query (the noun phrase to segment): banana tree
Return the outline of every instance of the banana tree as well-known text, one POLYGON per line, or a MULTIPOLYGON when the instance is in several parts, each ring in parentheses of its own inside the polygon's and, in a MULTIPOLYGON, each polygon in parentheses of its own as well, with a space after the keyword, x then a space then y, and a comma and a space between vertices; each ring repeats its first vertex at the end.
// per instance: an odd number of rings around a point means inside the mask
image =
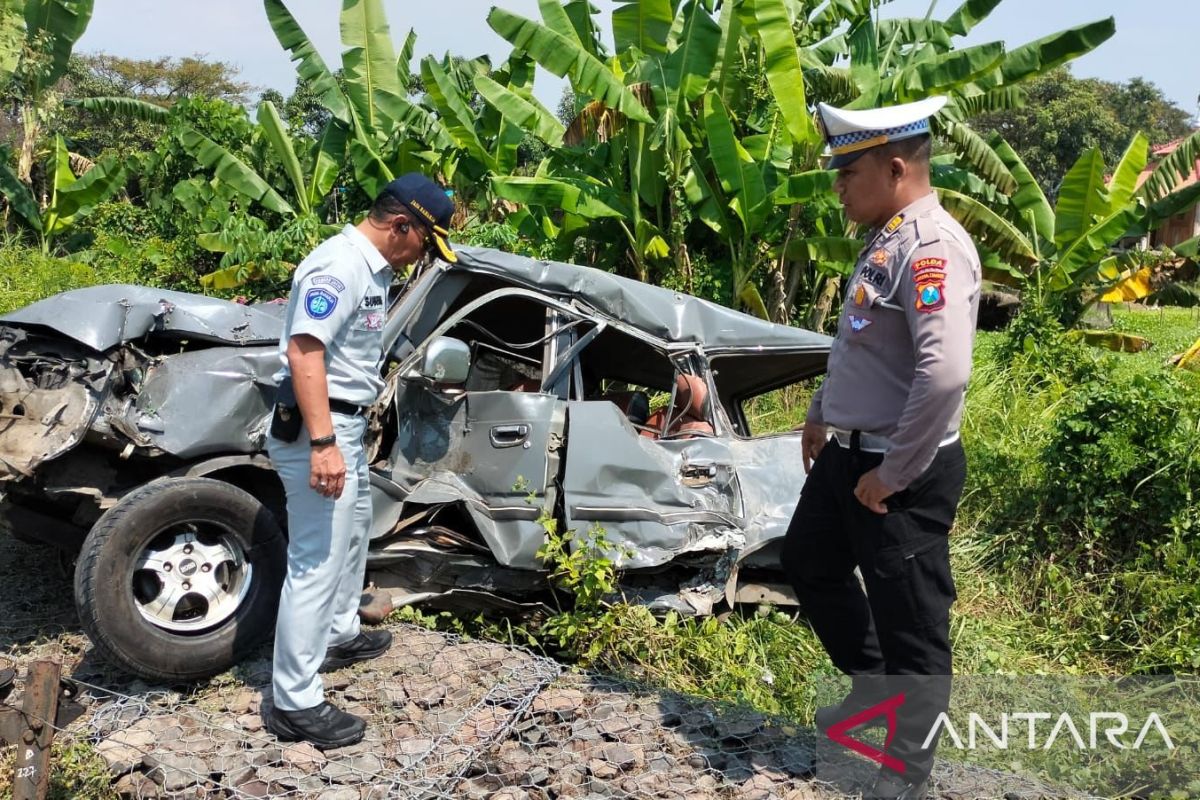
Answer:
POLYGON ((53 155, 47 171, 52 177, 45 207, 41 208, 32 191, 11 168, 6 161, 0 162, 0 189, 6 197, 11 208, 38 236, 43 252, 49 253, 52 240, 93 211, 96 206, 110 199, 124 187, 127 177, 124 165, 114 157, 107 157, 92 165, 78 177, 72 169, 72 160, 62 136, 55 136, 53 155))
POLYGON ((37 142, 48 115, 57 101, 52 88, 66 72, 73 47, 86 30, 93 12, 93 0, 3 0, 0 4, 0 84, 14 83, 15 95, 20 98, 19 108, 22 130, 16 173, 20 182, 29 186, 37 142))
MULTIPOLYGON (((1063 322, 1075 325, 1085 309, 1108 292, 1141 280, 1144 269, 1158 261, 1180 255, 1167 249, 1157 252, 1141 250, 1132 245, 1174 215, 1200 202, 1200 184, 1186 185, 1174 161, 1164 161, 1139 186, 1139 178, 1148 160, 1148 140, 1140 133, 1135 136, 1110 175, 1097 148, 1084 152, 1064 176, 1056 204, 1052 206, 1025 164, 1001 137, 992 137, 984 151, 963 147, 957 151, 962 163, 994 176, 985 202, 962 191, 961 183, 937 177, 942 203, 976 239, 983 250, 992 256, 988 277, 1001 283, 1022 287, 1039 295, 1074 301, 1065 306, 1074 309, 1063 322)), ((1187 141, 1186 148, 1195 148, 1200 141, 1200 132, 1187 141)))

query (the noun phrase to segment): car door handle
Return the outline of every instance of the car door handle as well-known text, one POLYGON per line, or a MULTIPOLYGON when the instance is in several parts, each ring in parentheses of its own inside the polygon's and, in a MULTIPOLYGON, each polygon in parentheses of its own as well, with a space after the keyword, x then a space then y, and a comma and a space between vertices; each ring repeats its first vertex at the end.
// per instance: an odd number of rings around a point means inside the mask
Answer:
POLYGON ((530 426, 526 424, 492 426, 490 430, 490 440, 493 447, 498 448, 507 448, 521 445, 527 443, 530 432, 530 426))

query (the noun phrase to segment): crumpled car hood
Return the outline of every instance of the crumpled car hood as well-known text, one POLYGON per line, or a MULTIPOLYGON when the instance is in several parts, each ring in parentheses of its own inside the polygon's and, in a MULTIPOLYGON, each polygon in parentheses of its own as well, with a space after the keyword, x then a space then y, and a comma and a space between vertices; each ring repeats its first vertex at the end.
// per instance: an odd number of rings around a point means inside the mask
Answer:
POLYGON ((0 318, 0 323, 40 326, 57 332, 73 340, 102 352, 122 343, 139 338, 152 331, 235 345, 277 344, 282 332, 284 306, 275 304, 247 306, 220 299, 174 291, 129 285, 106 285, 69 291, 35 303, 0 318))

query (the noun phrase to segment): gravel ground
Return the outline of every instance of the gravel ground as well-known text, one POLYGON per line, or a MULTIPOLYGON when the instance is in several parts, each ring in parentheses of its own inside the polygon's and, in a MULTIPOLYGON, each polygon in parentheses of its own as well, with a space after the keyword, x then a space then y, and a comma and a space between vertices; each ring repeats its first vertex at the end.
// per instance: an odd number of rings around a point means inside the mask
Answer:
MULTIPOLYGON (((367 739, 355 747, 322 753, 305 744, 282 744, 263 729, 262 712, 270 707, 270 655, 267 647, 233 670, 185 693, 128 679, 94 659, 74 616, 71 585, 53 552, 0 537, 0 667, 48 658, 62 661, 65 673, 88 685, 88 713, 62 734, 91 742, 108 765, 117 795, 128 798, 305 798, 341 800, 393 797, 533 799, 569 798, 734 798, 738 800, 816 800, 854 796, 875 771, 869 763, 848 755, 836 787, 814 779, 814 731, 738 708, 634 686, 599 676, 579 673, 519 649, 396 625, 393 648, 381 658, 325 676, 331 700, 369 720, 367 739)), ((1062 796, 1046 787, 1009 775, 942 763, 932 796, 947 798, 1026 798, 1062 796)))

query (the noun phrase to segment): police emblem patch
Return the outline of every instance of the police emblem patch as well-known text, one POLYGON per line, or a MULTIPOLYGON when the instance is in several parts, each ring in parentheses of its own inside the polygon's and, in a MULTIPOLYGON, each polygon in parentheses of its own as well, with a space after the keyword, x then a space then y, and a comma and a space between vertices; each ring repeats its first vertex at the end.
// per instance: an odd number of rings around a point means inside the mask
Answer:
POLYGON ((850 315, 848 317, 852 330, 856 332, 860 332, 872 324, 872 319, 850 315))
POLYGON ((313 288, 306 293, 304 306, 307 314, 314 319, 323 320, 329 317, 336 307, 338 300, 337 296, 328 290, 321 288, 313 288))
POLYGON ((940 281, 918 284, 917 289, 916 310, 923 313, 930 313, 945 307, 944 284, 940 281))
POLYGON ((853 296, 854 305, 863 306, 867 305, 865 288, 861 280, 856 286, 853 296))
POLYGON ((878 267, 886 265, 890 257, 889 253, 883 249, 877 249, 870 255, 869 259, 871 263, 878 267))

